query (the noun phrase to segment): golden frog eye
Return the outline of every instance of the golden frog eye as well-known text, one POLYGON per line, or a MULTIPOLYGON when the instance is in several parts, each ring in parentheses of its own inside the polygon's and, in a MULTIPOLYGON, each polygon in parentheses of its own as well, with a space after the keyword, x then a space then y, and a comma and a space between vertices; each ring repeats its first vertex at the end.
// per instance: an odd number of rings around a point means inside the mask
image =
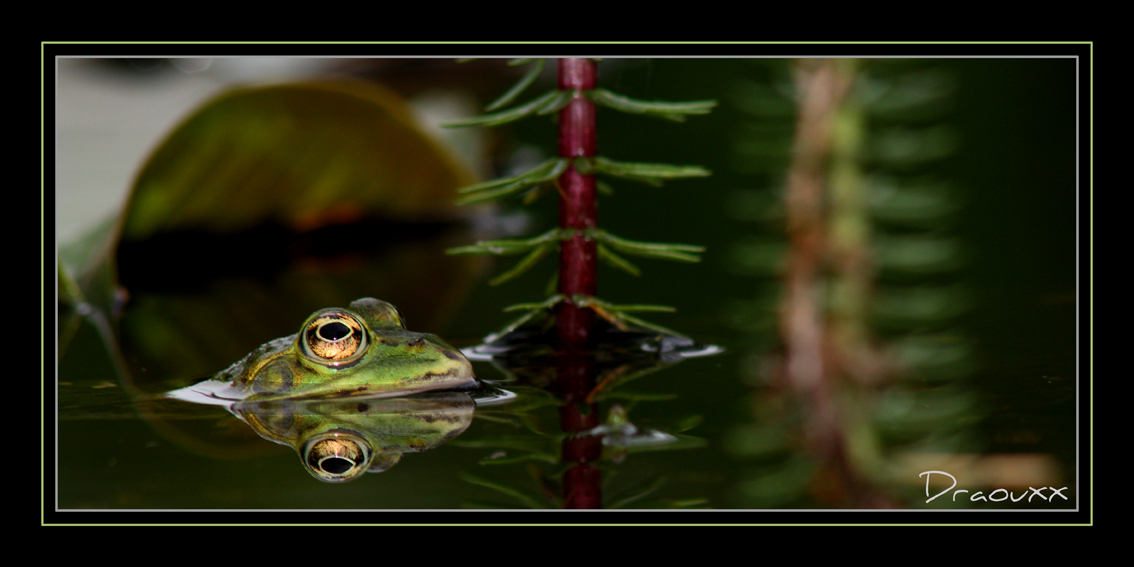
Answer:
POLYGON ((331 311, 315 315, 302 331, 301 343, 304 353, 318 362, 331 363, 336 366, 357 360, 365 351, 368 343, 366 330, 360 320, 348 313, 337 311, 331 311))

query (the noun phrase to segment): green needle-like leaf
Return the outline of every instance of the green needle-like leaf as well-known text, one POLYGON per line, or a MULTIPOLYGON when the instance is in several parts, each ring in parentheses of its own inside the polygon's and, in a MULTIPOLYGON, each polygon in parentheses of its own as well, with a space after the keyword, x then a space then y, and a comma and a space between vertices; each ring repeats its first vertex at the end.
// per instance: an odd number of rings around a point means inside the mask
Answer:
POLYGON ((579 307, 590 307, 598 314, 612 324, 624 330, 631 325, 677 336, 685 336, 685 335, 627 314, 628 311, 638 311, 673 312, 673 308, 656 305, 617 305, 605 302, 596 298, 577 294, 571 297, 572 303, 579 307))
POLYGON ((550 250, 551 246, 545 245, 536 248, 512 268, 504 273, 489 281, 489 285, 495 286, 514 278, 525 272, 537 263, 550 250))
POLYGON ((562 301, 565 297, 561 294, 556 294, 541 302, 516 304, 507 307, 502 311, 507 312, 522 310, 529 310, 536 311, 549 308, 562 301))
MULTIPOLYGON (((500 97, 485 107, 485 111, 493 111, 509 104, 522 92, 536 80, 542 71, 544 63, 544 59, 537 59, 531 69, 510 89, 500 97)), ((508 63, 511 65, 518 65, 517 61, 531 62, 533 60, 517 60, 508 63)))
POLYGON ((483 254, 506 255, 522 253, 554 241, 564 239, 564 234, 573 235, 575 231, 555 228, 535 237, 524 240, 503 240, 481 241, 475 244, 447 249, 446 253, 451 255, 464 254, 483 254))
POLYGON ((563 294, 556 294, 542 302, 536 303, 528 303, 512 305, 504 309, 505 312, 521 310, 528 310, 528 313, 513 321, 502 329, 494 334, 496 336, 501 336, 511 332, 552 307, 564 299, 563 294))
POLYGON ((619 95, 604 89, 594 89, 587 92, 586 96, 595 103, 624 112, 647 115, 683 123, 687 115, 700 114, 707 114, 718 103, 714 100, 670 103, 671 102, 642 101, 619 95))
POLYGON ((575 158, 575 168, 582 174, 600 173, 660 186, 663 180, 672 179, 709 176, 711 172, 699 166, 680 166, 664 164, 657 164, 618 162, 600 157, 593 158, 575 158))
POLYGON ((601 302, 605 306, 619 313, 632 312, 676 312, 674 308, 668 306, 641 304, 612 305, 601 302))
POLYGON ((457 192, 462 193, 476 193, 458 200, 458 204, 466 204, 494 199, 517 193, 535 185, 557 179, 566 169, 570 161, 563 158, 553 158, 520 175, 485 182, 465 187, 457 192))
POLYGON ((558 91, 558 95, 546 103, 542 108, 537 111, 537 115, 547 115, 558 111, 564 107, 570 102, 574 95, 574 91, 558 91))
POLYGON ((553 169, 557 162, 564 160, 561 158, 552 158, 541 163, 526 172, 513 176, 505 177, 487 181, 463 187, 458 190, 458 193, 469 193, 492 188, 526 180, 525 179, 542 176, 553 169))
POLYGON ((558 462, 558 458, 556 455, 536 454, 527 454, 511 457, 506 457, 490 459, 482 459, 478 464, 485 465, 509 465, 518 463, 522 463, 530 461, 539 461, 554 464, 558 462))
POLYGON ((492 191, 485 191, 456 200, 456 205, 467 205, 491 200, 508 196, 522 191, 528 187, 528 185, 518 183, 505 186, 492 191))
POLYGON ((649 484, 644 487, 633 492, 626 496, 620 497, 615 499, 607 505, 607 509, 619 509, 633 502, 641 499, 659 489, 666 481, 665 477, 658 477, 649 484))
POLYGON ((508 110, 492 114, 488 114, 443 124, 444 127, 459 127, 476 125, 493 126, 513 121, 543 111, 547 108, 559 104, 567 104, 562 100, 564 94, 568 94, 568 101, 570 96, 570 91, 562 91, 555 89, 527 103, 508 110))
POLYGON ((541 184, 526 192, 523 197, 521 203, 526 206, 532 204, 550 190, 547 184, 541 184))
POLYGON ((622 313, 618 313, 619 320, 624 324, 628 323, 632 325, 671 335, 682 337, 687 336, 685 335, 665 327, 622 313))
POLYGON ((632 241, 620 238, 600 229, 587 229, 586 235, 621 252, 634 255, 690 262, 700 262, 700 257, 696 255, 705 251, 703 246, 679 244, 653 243, 632 241))
POLYGON ((546 508, 547 506, 543 504, 537 499, 510 487, 500 484, 496 482, 484 479, 468 474, 462 474, 461 478, 467 482, 488 488, 513 498, 532 509, 546 508))
POLYGON ((640 270, 628 261, 621 257, 615 254, 602 244, 597 245, 598 257, 614 267, 622 270, 636 276, 640 275, 640 270))

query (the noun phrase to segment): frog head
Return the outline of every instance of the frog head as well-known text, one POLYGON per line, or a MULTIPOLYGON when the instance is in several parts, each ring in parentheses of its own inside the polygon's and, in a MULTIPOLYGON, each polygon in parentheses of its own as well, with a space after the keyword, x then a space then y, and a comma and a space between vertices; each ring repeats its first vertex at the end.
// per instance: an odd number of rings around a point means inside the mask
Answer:
POLYGON ((476 386, 472 365, 461 352, 432 334, 407 331, 401 316, 393 305, 373 298, 364 298, 352 302, 348 308, 328 308, 313 313, 303 324, 296 335, 274 340, 256 349, 243 359, 215 376, 214 380, 225 381, 245 400, 285 398, 404 395, 425 391, 476 386))

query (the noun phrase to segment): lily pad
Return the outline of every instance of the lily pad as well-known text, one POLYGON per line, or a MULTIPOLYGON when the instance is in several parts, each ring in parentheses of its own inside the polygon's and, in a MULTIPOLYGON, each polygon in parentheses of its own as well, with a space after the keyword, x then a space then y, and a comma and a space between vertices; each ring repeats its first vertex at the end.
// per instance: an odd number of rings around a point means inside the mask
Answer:
POLYGON ((157 148, 139 174, 126 207, 121 232, 122 240, 144 239, 160 231, 198 229, 222 233, 242 230, 272 220, 298 231, 344 220, 377 216, 405 220, 432 218, 447 211, 452 214, 456 188, 472 183, 473 177, 416 126, 410 110, 397 96, 374 84, 342 82, 292 84, 235 89, 220 95, 189 117, 157 148))

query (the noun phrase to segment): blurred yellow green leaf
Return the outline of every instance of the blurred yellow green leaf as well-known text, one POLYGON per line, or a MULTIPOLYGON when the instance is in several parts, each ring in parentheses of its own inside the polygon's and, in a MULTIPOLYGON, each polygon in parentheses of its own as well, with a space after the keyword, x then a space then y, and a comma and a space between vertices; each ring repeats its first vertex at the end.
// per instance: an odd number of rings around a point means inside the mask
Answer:
POLYGON ((266 222, 277 222, 298 231, 332 223, 374 216, 410 220, 430 218, 451 209, 458 188, 476 180, 440 146, 419 130, 409 108, 396 95, 377 85, 350 82, 289 84, 235 89, 223 93, 192 114, 161 143, 139 173, 125 211, 121 239, 141 240, 161 231, 191 229, 228 233, 266 222))

